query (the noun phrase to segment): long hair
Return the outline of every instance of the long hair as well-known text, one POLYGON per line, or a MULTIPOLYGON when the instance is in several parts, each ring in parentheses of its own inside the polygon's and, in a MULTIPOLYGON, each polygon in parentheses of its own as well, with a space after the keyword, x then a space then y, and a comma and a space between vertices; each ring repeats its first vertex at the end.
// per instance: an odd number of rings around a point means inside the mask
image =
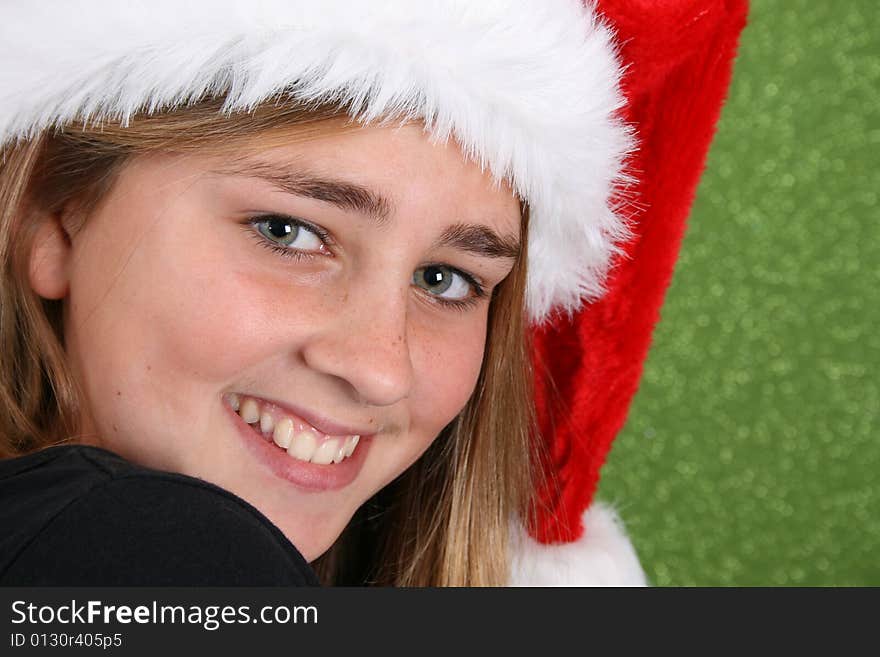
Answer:
MULTIPOLYGON (((508 530, 511 520, 527 523, 532 503, 535 426, 524 307, 528 221, 528 208, 523 205, 523 250, 510 275, 495 289, 490 307, 484 360, 475 390, 464 408, 413 466, 361 507, 335 544, 313 564, 324 583, 421 586, 498 585, 506 583, 508 530)), ((341 109, 332 107, 306 107, 290 103, 265 103, 252 112, 228 115, 221 111, 222 99, 212 99, 192 106, 153 115, 138 115, 125 125, 77 123, 7 146, 0 156, 0 394, 0 458, 22 455, 53 445, 77 441, 82 394, 65 358, 61 301, 43 300, 30 289, 28 273, 36 225, 34 215, 72 207, 80 224, 107 193, 126 161, 137 155, 156 151, 234 153, 235 144, 251 136, 280 143, 358 127, 341 109)))

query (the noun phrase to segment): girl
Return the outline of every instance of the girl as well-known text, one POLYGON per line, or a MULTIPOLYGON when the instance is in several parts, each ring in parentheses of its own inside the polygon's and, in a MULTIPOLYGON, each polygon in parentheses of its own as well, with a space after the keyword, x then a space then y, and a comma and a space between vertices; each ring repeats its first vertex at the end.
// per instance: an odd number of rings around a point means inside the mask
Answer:
MULTIPOLYGON (((611 1, 597 8, 573 1, 385 3, 367 8, 341 1, 194 4, 51 3, 3 9, 0 202, 3 273, 0 325, 2 352, 4 535, 0 582, 29 584, 303 584, 320 582, 403 585, 495 585, 507 583, 642 583, 645 578, 611 511, 597 507, 587 513, 579 579, 567 564, 545 573, 539 543, 577 540, 602 461, 634 391, 653 319, 671 269, 680 229, 725 86, 743 7, 684 7, 700 19, 676 45, 677 61, 649 62, 620 89, 624 67, 611 26, 654 25, 665 13, 611 1), (656 209, 653 240, 627 210, 633 170, 653 174, 652 185, 663 186, 665 172, 648 168, 681 142, 684 120, 697 142, 680 147, 677 189, 661 197, 644 184, 638 202, 656 209), (704 82, 697 110, 639 133, 643 157, 624 169, 645 100, 653 112, 695 105, 676 78, 693 72, 704 82), (621 262, 613 290, 606 275, 616 257, 621 262), (637 270, 633 262, 659 261, 659 270, 637 270), (710 66, 701 61, 706 47, 719 54, 710 66), (622 311, 599 305, 604 292, 622 311), (620 298, 645 299, 640 311, 620 298), (611 355, 618 372, 601 371, 611 355), (583 351, 588 340, 606 351, 583 351)), ((644 35, 630 49, 655 52, 644 35)))

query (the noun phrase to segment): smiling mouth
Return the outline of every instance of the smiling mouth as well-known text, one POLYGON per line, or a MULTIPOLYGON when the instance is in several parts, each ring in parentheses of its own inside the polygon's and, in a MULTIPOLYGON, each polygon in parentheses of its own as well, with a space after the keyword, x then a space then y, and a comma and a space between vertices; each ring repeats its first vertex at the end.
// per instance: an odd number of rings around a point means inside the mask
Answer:
POLYGON ((322 433, 303 420, 282 410, 273 404, 256 398, 230 392, 224 398, 227 404, 258 434, 267 442, 271 442, 294 459, 321 465, 337 464, 350 457, 354 452, 360 439, 360 435, 332 436, 322 433))

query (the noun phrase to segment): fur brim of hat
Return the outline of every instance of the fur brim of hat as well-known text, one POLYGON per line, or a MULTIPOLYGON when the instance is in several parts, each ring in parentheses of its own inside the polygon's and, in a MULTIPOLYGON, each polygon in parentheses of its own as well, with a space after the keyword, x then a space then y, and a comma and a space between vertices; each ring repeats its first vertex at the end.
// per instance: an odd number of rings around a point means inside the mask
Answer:
POLYGON ((248 111, 264 101, 291 96, 307 101, 339 103, 364 121, 422 119, 434 140, 456 139, 467 156, 479 162, 498 179, 507 179, 530 207, 527 306, 532 323, 541 323, 555 310, 573 312, 586 300, 600 298, 611 258, 631 233, 614 206, 625 158, 632 148, 631 132, 616 115, 624 103, 619 88, 620 71, 610 30, 579 0, 395 0, 363 3, 337 0, 190 1, 43 0, 4 6, 0 34, 0 145, 79 118, 92 122, 127 119, 139 112, 154 112, 225 94, 226 111, 248 111))

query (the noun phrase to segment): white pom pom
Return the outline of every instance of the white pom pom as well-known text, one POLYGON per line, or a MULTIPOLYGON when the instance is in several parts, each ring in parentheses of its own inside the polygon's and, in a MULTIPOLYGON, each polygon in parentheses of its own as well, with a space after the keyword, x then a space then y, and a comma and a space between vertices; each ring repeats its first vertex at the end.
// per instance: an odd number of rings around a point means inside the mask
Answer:
POLYGON ((583 518, 585 529, 584 535, 576 542, 556 544, 540 544, 528 535, 518 522, 513 529, 510 551, 511 567, 510 586, 647 586, 647 579, 632 545, 616 512, 611 508, 600 503, 594 503, 585 513, 583 518))

